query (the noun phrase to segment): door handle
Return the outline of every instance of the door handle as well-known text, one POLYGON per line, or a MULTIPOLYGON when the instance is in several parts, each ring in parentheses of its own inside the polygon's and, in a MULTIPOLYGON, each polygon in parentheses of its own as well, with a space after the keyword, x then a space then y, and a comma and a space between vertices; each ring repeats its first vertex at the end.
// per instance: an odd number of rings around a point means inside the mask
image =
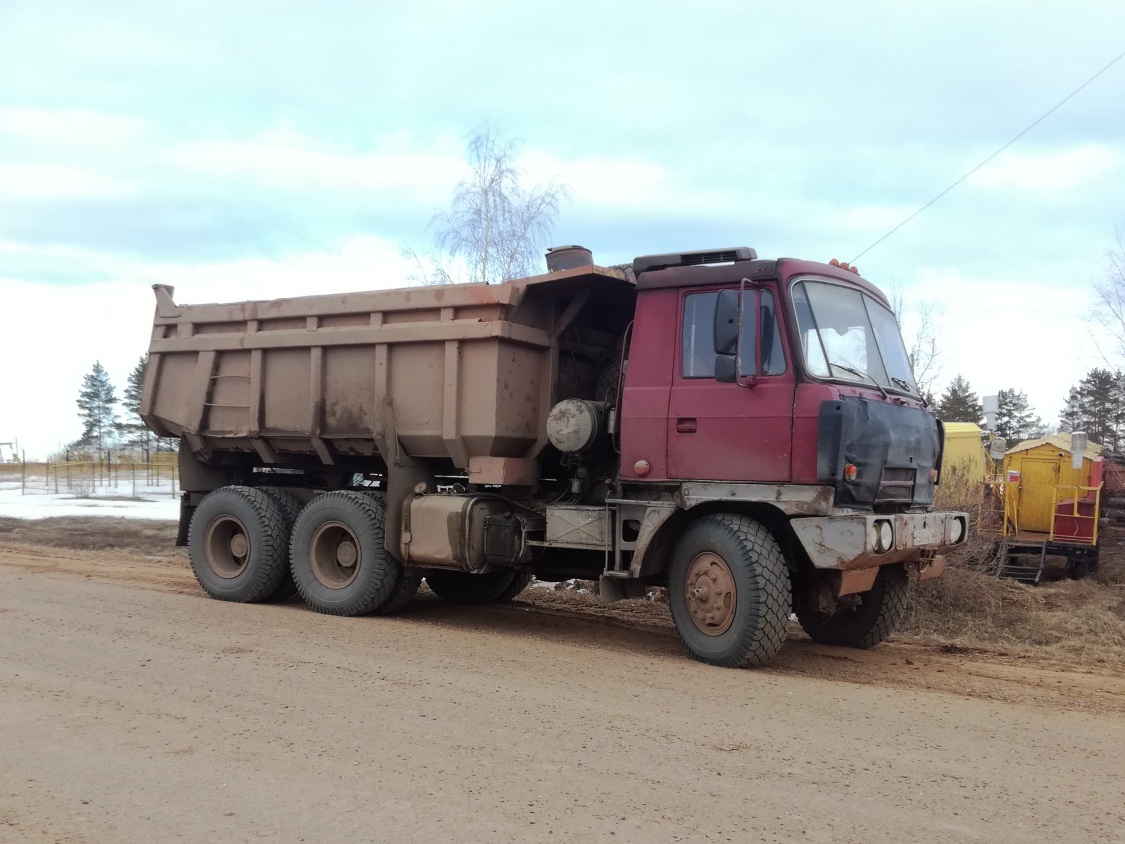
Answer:
POLYGON ((678 418, 676 422, 676 429, 677 433, 695 433, 697 429, 697 420, 694 418, 678 418))

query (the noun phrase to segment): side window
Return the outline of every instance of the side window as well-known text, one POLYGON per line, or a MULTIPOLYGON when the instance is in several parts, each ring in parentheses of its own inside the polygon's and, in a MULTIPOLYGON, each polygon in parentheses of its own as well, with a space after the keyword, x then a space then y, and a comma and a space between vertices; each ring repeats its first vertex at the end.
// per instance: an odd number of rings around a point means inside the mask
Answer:
POLYGON ((761 375, 783 375, 787 369, 785 360, 778 315, 773 294, 768 291, 761 291, 761 333, 762 337, 761 356, 761 375))
MULTIPOLYGON (((786 367, 778 315, 774 297, 771 292, 747 290, 743 298, 742 327, 739 345, 744 375, 753 374, 758 363, 761 375, 779 375, 785 373, 786 367), (759 323, 761 327, 761 348, 758 357, 755 353, 759 323), (759 307, 759 314, 755 314, 755 307, 759 307)), ((686 378, 715 378, 714 323, 718 292, 713 291, 686 295, 684 302, 684 316, 682 330, 681 377, 686 378)))
POLYGON ((681 374, 683 378, 713 378, 715 373, 714 328, 714 317, 718 291, 686 295, 684 302, 684 316, 682 330, 682 369, 681 374))

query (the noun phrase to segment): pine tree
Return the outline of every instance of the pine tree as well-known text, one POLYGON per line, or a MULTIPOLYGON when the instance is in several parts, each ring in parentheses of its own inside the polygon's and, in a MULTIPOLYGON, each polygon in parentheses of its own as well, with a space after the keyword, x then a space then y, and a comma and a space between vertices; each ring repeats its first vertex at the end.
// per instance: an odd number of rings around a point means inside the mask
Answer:
POLYGON ((129 376, 122 403, 126 413, 126 420, 118 426, 126 445, 139 449, 145 462, 150 462, 154 443, 154 436, 140 418, 140 406, 146 367, 148 358, 147 354, 142 356, 129 376))
POLYGON ((81 448, 93 448, 102 453, 116 442, 118 429, 116 414, 117 399, 115 390, 104 367, 97 360, 90 373, 85 376, 77 401, 79 419, 83 425, 83 433, 74 446, 81 448))
POLYGON ((1014 389, 1000 389, 997 398, 998 403, 995 427, 995 433, 1005 439, 1009 445, 1014 445, 1024 440, 1042 436, 1043 426, 1041 419, 1033 412, 1026 394, 1014 389))
POLYGON ((1097 368, 1092 370, 1074 387, 1070 390, 1066 404, 1060 414, 1061 429, 1068 432, 1086 431, 1091 441, 1115 450, 1125 443, 1125 374, 1097 368))
POLYGON ((961 375, 957 375, 952 380, 937 402, 934 412, 943 422, 969 422, 980 425, 983 420, 983 410, 980 400, 967 381, 961 375))

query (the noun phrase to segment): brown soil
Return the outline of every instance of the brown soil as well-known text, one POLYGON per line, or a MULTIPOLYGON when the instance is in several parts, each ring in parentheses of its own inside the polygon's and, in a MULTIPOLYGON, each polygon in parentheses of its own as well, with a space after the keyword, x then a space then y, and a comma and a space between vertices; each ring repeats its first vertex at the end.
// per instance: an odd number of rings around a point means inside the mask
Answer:
MULTIPOLYGON (((873 651, 830 648, 812 643, 794 622, 787 645, 767 671, 852 683, 941 691, 984 699, 1125 715, 1125 586, 1061 580, 1033 588, 957 569, 929 585, 916 605, 907 630, 873 651)), ((167 522, 94 517, 27 521, 0 517, 0 564, 41 572, 61 572, 109 582, 203 596, 187 564, 185 549, 174 547, 175 524, 167 522)), ((577 591, 530 588, 514 602, 480 611, 487 627, 504 630, 528 625, 563 641, 600 649, 678 654, 680 650, 667 604, 649 599, 602 604, 596 596, 577 591)), ((1107 571, 1115 573, 1122 560, 1111 557, 1107 571)), ((423 585, 421 599, 432 598, 423 585)))
POLYGON ((0 840, 89 842, 210 841, 630 841, 935 841, 1122 840, 1125 823, 1119 797, 1125 785, 1125 682, 1119 670, 994 648, 977 649, 908 635, 867 652, 817 646, 795 631, 773 666, 745 672, 709 668, 684 658, 664 604, 645 600, 606 605, 578 593, 532 588, 510 605, 459 608, 424 592, 396 618, 345 619, 313 614, 295 601, 285 605, 233 605, 204 598, 166 523, 69 519, 21 523, 0 519, 0 803, 0 840))

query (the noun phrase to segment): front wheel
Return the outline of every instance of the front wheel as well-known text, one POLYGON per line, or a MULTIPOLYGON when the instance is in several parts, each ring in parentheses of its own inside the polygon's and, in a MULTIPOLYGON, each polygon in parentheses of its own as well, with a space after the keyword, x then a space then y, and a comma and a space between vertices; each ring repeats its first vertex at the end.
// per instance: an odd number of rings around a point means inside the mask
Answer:
POLYGON ((750 667, 765 664, 779 652, 785 639, 791 601, 791 585, 787 565, 779 546, 765 527, 746 515, 718 514, 702 517, 688 527, 675 550, 669 574, 668 596, 671 612, 679 636, 689 654, 700 661, 724 667, 750 667))
POLYGON ((880 568, 872 588, 867 592, 842 597, 841 601, 847 601, 830 614, 813 609, 806 601, 799 601, 796 609, 799 622, 808 635, 815 641, 822 644, 867 649, 884 641, 894 632, 906 614, 910 587, 907 572, 902 565, 885 565, 880 568))

